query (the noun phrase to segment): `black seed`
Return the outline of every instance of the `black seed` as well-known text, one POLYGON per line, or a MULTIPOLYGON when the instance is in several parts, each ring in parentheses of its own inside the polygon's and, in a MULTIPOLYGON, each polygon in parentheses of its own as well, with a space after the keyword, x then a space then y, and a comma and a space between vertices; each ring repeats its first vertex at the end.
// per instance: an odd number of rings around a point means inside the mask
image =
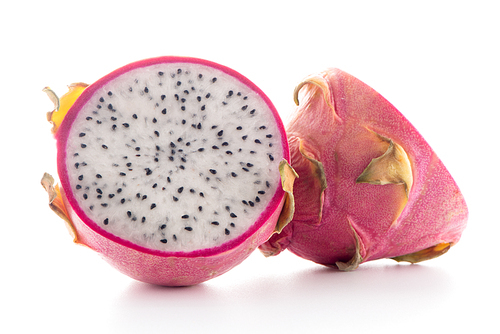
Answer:
POLYGON ((102 178, 102 175, 100 174, 96 174, 96 178, 102 178))
POLYGON ((241 108, 244 112, 248 107, 248 105, 246 105, 241 108))
POLYGON ((222 146, 228 146, 229 145, 228 142, 224 142, 223 141, 222 146))
POLYGON ((79 137, 84 137, 86 134, 82 132, 82 133, 79 134, 79 137))
POLYGON ((88 195, 86 194, 84 194, 83 197, 85 200, 88 199, 88 195))
POLYGON ((225 153, 229 155, 230 155, 234 154, 230 151, 226 151, 225 153))
POLYGON ((254 202, 250 201, 248 202, 251 207, 255 206, 254 205, 254 202))
POLYGON ((248 171, 250 170, 245 167, 242 168, 242 169, 247 172, 250 172, 248 171))
POLYGON ((156 182, 152 187, 152 188, 156 188, 158 185, 156 182))
POLYGON ((166 97, 166 95, 161 95, 161 100, 163 101, 166 97))
POLYGON ((170 177, 167 177, 167 178, 168 183, 172 182, 171 181, 170 177))
POLYGON ((198 151, 200 152, 204 151, 204 148, 199 148, 198 151))
POLYGON ((108 225, 109 221, 107 217, 106 219, 104 219, 103 223, 104 225, 108 225))
POLYGON ((269 181, 266 181, 266 185, 269 189, 271 185, 270 185, 269 181))
POLYGON ((101 103, 104 102, 104 98, 102 97, 101 96, 99 100, 101 103))
POLYGON ((93 210, 94 206, 92 205, 88 208, 91 210, 93 210))
POLYGON ((119 175, 122 176, 126 176, 126 173, 122 172, 120 172, 119 175))
POLYGON ((185 95, 186 94, 189 94, 189 91, 188 90, 184 90, 185 95))
POLYGON ((218 135, 219 137, 223 135, 223 130, 221 130, 217 133, 217 137, 218 135))
POLYGON ((184 162, 188 161, 183 157, 181 157, 181 161, 184 162))
POLYGON ((149 91, 148 87, 145 87, 144 90, 145 93, 148 93, 149 91))
POLYGON ((212 81, 214 84, 217 80, 217 79, 215 76, 213 79, 212 77, 212 81))
POLYGON ((274 158, 270 153, 269 156, 270 161, 274 161, 274 158))
POLYGON ((200 79, 204 76, 201 74, 199 74, 198 77, 200 79))
POLYGON ((230 217, 235 218, 237 217, 237 215, 233 213, 230 213, 230 217))
POLYGON ((198 123, 196 127, 198 128, 196 129, 201 129, 202 127, 201 123, 198 123))
POLYGON ((215 145, 211 147, 213 148, 211 149, 219 149, 219 147, 215 145))
POLYGON ((132 116, 135 120, 136 119, 138 118, 137 114, 133 114, 132 116))
POLYGON ((143 223, 146 221, 146 217, 143 216, 141 220, 142 224, 143 223))
POLYGON ((164 72, 160 71, 158 73, 159 76, 163 76, 164 74, 164 72))
POLYGON ((179 168, 183 170, 186 168, 182 165, 180 165, 179 168))
POLYGON ((194 229, 191 227, 185 227, 184 229, 188 231, 192 231, 194 229))
POLYGON ((99 188, 97 188, 96 191, 98 194, 103 194, 102 190, 99 188))
POLYGON ((163 113, 165 115, 167 112, 166 108, 165 107, 162 111, 162 115, 163 113))
POLYGON ((211 224, 213 225, 217 225, 215 226, 219 225, 219 222, 217 221, 212 221, 211 224))
POLYGON ((241 139, 246 140, 248 136, 248 135, 245 135, 241 137, 243 138, 241 139))
POLYGON ((130 162, 129 161, 126 165, 127 167, 131 167, 132 163, 130 162))
POLYGON ((205 97, 205 98, 209 99, 207 98, 210 98, 211 94, 209 93, 207 93, 205 97))
POLYGON ((109 90, 107 94, 109 95, 107 96, 109 96, 113 95, 112 94, 111 90, 110 92, 109 90))
POLYGON ((177 190, 179 194, 182 193, 184 188, 182 187, 178 188, 177 190))
POLYGON ((160 229, 164 229, 168 226, 166 224, 162 224, 160 227, 160 229))
POLYGON ((88 146, 85 144, 81 144, 81 148, 85 148, 88 146))
POLYGON ((214 175, 218 172, 214 169, 210 169, 210 171, 209 169, 210 173, 214 174, 214 175))
POLYGON ((78 190, 82 188, 82 186, 78 184, 77 186, 76 184, 76 189, 78 189, 78 190))
POLYGON ((273 147, 273 144, 271 143, 270 142, 268 146, 270 147, 273 147))
POLYGON ((138 192, 136 195, 137 198, 140 198, 141 196, 140 192, 139 194, 138 192))
POLYGON ((117 119, 117 118, 113 116, 110 118, 112 121, 116 121, 117 119))
POLYGON ((261 144, 261 141, 259 139, 255 139, 255 141, 254 142, 258 144, 261 144))
POLYGON ((127 211, 127 216, 130 218, 132 215, 131 211, 127 211))
POLYGON ((225 234, 228 235, 230 234, 230 232, 226 227, 225 232, 225 234))
POLYGON ((173 236, 175 242, 177 239, 177 238, 175 234, 173 236))
POLYGON ((201 192, 198 194, 202 197, 204 197, 204 193, 202 192, 201 192))
POLYGON ((167 239, 161 239, 160 241, 163 243, 167 243, 167 239))
POLYGON ((140 147, 135 147, 136 152, 137 151, 140 151, 140 147))
POLYGON ((108 197, 109 198, 111 199, 112 198, 116 195, 114 194, 109 194, 108 197))
POLYGON ((242 200, 242 203, 246 205, 248 205, 248 202, 246 200, 242 200))
POLYGON ((129 125, 130 124, 126 123, 121 124, 126 128, 130 127, 129 126, 129 125))
POLYGON ((256 195, 255 200, 256 202, 260 202, 260 198, 257 196, 256 195))
POLYGON ((101 199, 102 197, 102 195, 97 195, 97 199, 101 199))
POLYGON ((185 111, 185 106, 181 106, 181 110, 184 111, 185 111))
POLYGON ((88 116, 90 117, 86 117, 86 120, 92 120, 92 117, 88 116))
POLYGON ((98 120, 96 120, 97 125, 98 124, 102 124, 102 121, 98 120))
POLYGON ((101 206, 106 207, 109 205, 106 203, 101 203, 101 206))
POLYGON ((154 203, 152 204, 151 204, 150 208, 151 210, 155 208, 156 206, 156 204, 154 203))
POLYGON ((124 204, 126 200, 124 199, 126 198, 122 198, 120 202, 122 203, 120 204, 124 204))
POLYGON ((169 160, 172 161, 174 161, 174 157, 173 156, 169 156, 169 160))
POLYGON ((122 188, 118 188, 117 191, 117 193, 121 193, 122 192, 122 188))
POLYGON ((186 124, 186 120, 183 119, 182 122, 182 124, 186 124))
POLYGON ((183 219, 188 219, 189 217, 190 216, 186 214, 181 217, 183 219))
POLYGON ((83 180, 83 175, 81 175, 78 177, 78 181, 79 179, 80 181, 83 180))
POLYGON ((250 111, 250 114, 254 114, 256 110, 254 109, 250 111))
POLYGON ((232 171, 231 176, 236 177, 237 177, 237 175, 234 171, 233 173, 232 171))
POLYGON ((109 110, 112 110, 113 108, 112 104, 108 104, 108 106, 107 106, 109 110))
POLYGON ((118 125, 114 124, 112 126, 112 130, 116 130, 117 126, 118 125))
POLYGON ((202 210, 202 206, 199 206, 198 209, 201 213, 202 210))
POLYGON ((102 147, 104 149, 108 149, 108 146, 103 144, 102 147))
POLYGON ((155 123, 157 123, 157 119, 155 118, 153 118, 152 122, 155 123))
POLYGON ((174 196, 173 195, 173 200, 176 201, 178 201, 178 198, 174 196))
POLYGON ((250 163, 245 164, 248 166, 246 167, 253 167, 254 165, 250 163))
POLYGON ((181 84, 180 80, 179 82, 178 80, 176 84, 178 85, 176 86, 178 86, 182 85, 181 84))
POLYGON ((272 138, 272 134, 268 134, 267 133, 266 138, 272 138))

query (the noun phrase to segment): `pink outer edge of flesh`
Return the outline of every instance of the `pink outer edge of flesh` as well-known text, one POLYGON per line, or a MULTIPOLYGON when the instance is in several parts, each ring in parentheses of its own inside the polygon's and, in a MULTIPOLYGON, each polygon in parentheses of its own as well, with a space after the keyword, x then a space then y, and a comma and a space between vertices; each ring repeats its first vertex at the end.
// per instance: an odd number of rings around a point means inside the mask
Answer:
POLYGON ((141 60, 124 66, 108 74, 86 88, 67 113, 56 135, 57 145, 57 166, 61 184, 69 203, 79 218, 92 230, 110 240, 127 247, 143 252, 159 256, 168 257, 172 256, 179 257, 194 257, 215 255, 232 249, 243 243, 267 222, 281 202, 284 195, 283 189, 279 186, 270 202, 254 224, 244 233, 238 237, 228 242, 213 248, 196 250, 191 252, 168 252, 151 249, 136 245, 131 242, 118 237, 101 228, 88 217, 79 206, 71 190, 66 165, 66 145, 69 133, 80 110, 100 87, 123 74, 135 69, 163 63, 190 63, 203 65, 217 69, 235 78, 247 86, 261 97, 272 112, 281 135, 281 140, 283 147, 283 158, 290 162, 288 143, 284 126, 276 109, 265 93, 247 78, 232 69, 216 63, 198 58, 171 56, 164 56, 141 60))

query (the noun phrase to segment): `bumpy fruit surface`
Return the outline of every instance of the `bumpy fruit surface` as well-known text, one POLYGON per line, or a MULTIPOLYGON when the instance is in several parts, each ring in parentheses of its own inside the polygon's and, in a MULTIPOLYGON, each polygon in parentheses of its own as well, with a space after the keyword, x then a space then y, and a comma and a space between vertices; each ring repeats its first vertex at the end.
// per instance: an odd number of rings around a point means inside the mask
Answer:
POLYGON ((333 69, 308 77, 296 88, 295 97, 298 106, 287 130, 291 153, 291 164, 299 176, 294 185, 295 204, 295 214, 291 223, 286 226, 280 234, 276 234, 259 249, 267 256, 275 255, 286 249, 306 259, 343 270, 354 270, 361 263, 382 258, 392 258, 398 261, 418 262, 442 255, 453 245, 457 243, 466 225, 468 211, 461 192, 441 161, 418 132, 399 111, 374 90, 354 77, 338 69, 333 69))

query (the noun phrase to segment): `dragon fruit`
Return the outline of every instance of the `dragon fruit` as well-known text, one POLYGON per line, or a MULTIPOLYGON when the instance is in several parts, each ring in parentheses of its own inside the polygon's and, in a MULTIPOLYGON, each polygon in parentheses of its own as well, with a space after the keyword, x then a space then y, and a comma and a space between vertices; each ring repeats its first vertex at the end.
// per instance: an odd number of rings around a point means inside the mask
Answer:
POLYGON ((193 285, 221 275, 240 263, 274 232, 282 229, 290 219, 293 199, 289 191, 295 175, 288 164, 289 152, 285 131, 278 114, 271 102, 259 88, 240 74, 224 66, 200 59, 179 57, 159 57, 136 62, 123 67, 105 76, 90 86, 80 83, 69 85, 69 92, 59 99, 49 87, 44 89, 55 104, 55 111, 47 113, 57 142, 57 166, 60 188, 49 173, 43 176, 42 184, 49 194, 49 206, 65 220, 75 242, 95 250, 114 267, 133 278, 153 284, 173 286, 193 285))
POLYGON ((450 247, 458 242, 466 225, 468 211, 462 194, 443 164, 420 134, 397 109, 370 87, 352 76, 338 69, 331 69, 322 73, 310 76, 297 86, 294 95, 297 108, 287 128, 287 132, 291 154, 291 164, 299 176, 294 185, 295 213, 292 221, 278 234, 274 234, 269 241, 259 247, 266 256, 277 255, 286 248, 299 256, 317 263, 347 271, 355 269, 363 262, 384 258, 414 263, 434 258, 447 252, 450 247))

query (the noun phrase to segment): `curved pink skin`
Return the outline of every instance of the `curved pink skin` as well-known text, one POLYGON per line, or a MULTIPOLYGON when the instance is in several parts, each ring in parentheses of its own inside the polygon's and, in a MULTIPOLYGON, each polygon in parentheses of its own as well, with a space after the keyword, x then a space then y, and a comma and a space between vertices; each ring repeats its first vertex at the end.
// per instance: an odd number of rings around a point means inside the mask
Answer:
POLYGON ((69 216, 77 232, 77 242, 83 244, 100 253, 103 258, 120 271, 137 280, 158 285, 177 286, 193 285, 221 275, 240 263, 273 233, 283 205, 285 192, 279 187, 268 205, 250 229, 240 236, 218 247, 190 252, 165 252, 153 250, 138 246, 130 242, 117 237, 102 229, 84 213, 77 203, 69 185, 66 162, 66 150, 67 138, 72 125, 79 111, 92 95, 104 84, 122 74, 134 69, 160 63, 196 63, 216 68, 237 79, 259 94, 272 111, 281 134, 284 158, 289 162, 289 150, 284 128, 278 113, 270 100, 258 87, 245 77, 231 69, 215 63, 200 59, 183 57, 159 57, 139 61, 125 66, 107 75, 85 89, 68 112, 56 134, 58 153, 57 160, 59 177, 61 182, 61 193, 69 216))
POLYGON ((391 258, 417 252, 442 243, 457 243, 466 225, 468 211, 463 196, 449 173, 424 139, 400 112, 372 88, 350 75, 338 69, 331 69, 318 75, 307 78, 310 82, 302 87, 300 103, 287 129, 291 153, 291 164, 300 177, 294 183, 295 216, 280 234, 273 235, 269 241, 259 248, 268 255, 275 255, 286 248, 297 255, 321 264, 334 265, 338 262, 346 263, 356 255, 356 236, 359 241, 359 263, 382 258, 391 258), (366 183, 355 183, 371 160, 384 154, 373 132, 391 139, 405 150, 411 163, 413 182, 406 206, 406 195, 402 184, 377 185, 366 183), (322 218, 319 218, 321 188, 318 179, 311 169, 311 164, 298 149, 301 141, 304 151, 309 157, 322 162, 327 183, 323 196, 322 218))

